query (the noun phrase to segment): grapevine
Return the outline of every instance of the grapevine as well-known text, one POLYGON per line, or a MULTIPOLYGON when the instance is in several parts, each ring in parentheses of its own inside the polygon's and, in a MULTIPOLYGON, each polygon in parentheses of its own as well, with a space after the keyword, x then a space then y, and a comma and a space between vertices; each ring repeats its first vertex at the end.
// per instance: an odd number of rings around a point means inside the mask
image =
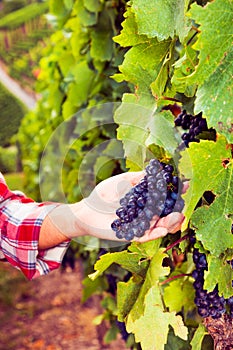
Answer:
MULTIPOLYGON (((109 101, 120 102, 112 112, 114 119, 114 129, 110 130, 104 126, 94 136, 90 133, 81 138, 68 154, 63 171, 67 178, 65 189, 69 200, 74 201, 80 199, 80 185, 77 180, 79 167, 87 151, 107 138, 117 137, 124 151, 124 162, 114 161, 112 167, 97 181, 123 171, 136 171, 144 169, 146 177, 128 193, 121 201, 117 219, 112 225, 117 237, 126 239, 127 243, 123 248, 111 249, 100 255, 99 242, 93 250, 77 248, 83 260, 86 274, 84 296, 100 292, 105 298, 105 310, 103 318, 109 322, 108 339, 114 339, 119 328, 131 349, 155 350, 183 349, 206 350, 228 350, 232 348, 233 281, 233 236, 232 232, 233 210, 233 178, 232 59, 232 27, 233 5, 231 0, 197 0, 192 1, 176 0, 166 1, 162 0, 102 1, 60 1, 50 0, 50 7, 58 26, 41 62, 41 73, 39 77, 39 92, 43 95, 36 111, 26 117, 22 123, 20 139, 24 145, 23 150, 28 189, 38 200, 39 194, 37 177, 40 157, 49 137, 59 124, 86 106, 99 106, 109 101), (137 236, 143 235, 153 216, 163 216, 174 210, 182 211, 185 218, 180 231, 157 240, 141 244, 137 243, 137 236), (184 192, 182 186, 183 181, 188 181, 190 187, 184 192), (109 294, 116 305, 114 311, 109 300, 109 294), (178 191, 176 186, 179 177, 178 191)), ((97 124, 91 113, 82 113, 74 126, 76 132, 82 125, 97 124)), ((47 192, 49 196, 57 195, 53 180, 47 192)), ((96 164, 108 157, 104 154, 95 158, 96 164)), ((85 176, 84 185, 88 187, 89 179, 85 176)))

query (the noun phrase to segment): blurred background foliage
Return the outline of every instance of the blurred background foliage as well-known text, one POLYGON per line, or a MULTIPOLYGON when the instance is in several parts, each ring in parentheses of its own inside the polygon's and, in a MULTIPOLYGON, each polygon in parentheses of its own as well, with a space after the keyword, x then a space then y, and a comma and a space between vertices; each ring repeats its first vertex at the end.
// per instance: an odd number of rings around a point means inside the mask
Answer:
MULTIPOLYGON (((116 141, 116 125, 113 121, 114 111, 124 92, 129 92, 130 88, 126 82, 117 83, 112 77, 118 70, 127 49, 121 47, 111 39, 120 33, 126 1, 122 0, 61 0, 37 1, 10 1, 11 5, 6 1, 0 1, 1 12, 0 25, 0 56, 2 64, 9 75, 19 82, 22 87, 31 94, 36 93, 39 99, 34 110, 26 111, 22 107, 22 114, 7 112, 8 118, 15 116, 21 121, 19 131, 15 130, 7 139, 8 146, 0 155, 1 170, 6 169, 5 173, 8 184, 13 190, 16 186, 36 201, 45 200, 60 201, 60 188, 55 186, 53 180, 56 173, 56 155, 66 152, 62 172, 62 190, 70 203, 82 199, 82 189, 93 187, 94 184, 112 175, 126 170, 123 158, 123 151, 121 143, 116 141), (67 122, 72 130, 68 138, 69 149, 66 148, 67 135, 61 134, 49 147, 49 152, 55 157, 47 164, 41 180, 40 176, 40 164, 44 149, 59 127, 67 122), (80 185, 78 177, 79 168, 90 149, 92 154, 86 158, 86 164, 80 185), (17 160, 19 156, 22 163, 22 171, 17 179, 15 175, 17 160), (13 166, 6 161, 7 155, 14 150, 13 166), (42 181, 45 188, 42 199, 39 181, 42 181), (114 158, 115 153, 120 156, 114 158)), ((84 270, 84 300, 94 293, 102 293, 109 289, 110 284, 115 286, 117 278, 126 275, 124 270, 111 271, 113 275, 104 276, 96 283, 85 277, 93 270, 93 265, 98 257, 106 251, 98 240, 84 237, 81 245, 73 241, 64 259, 63 264, 73 266, 75 258, 81 257, 84 270)), ((111 307, 106 298, 105 306, 106 312, 102 319, 108 319, 113 326, 111 331, 107 335, 108 341, 116 337, 117 329, 115 323, 117 317, 112 314, 111 307)), ((1 109, 1 119, 5 115, 1 109)))
MULTIPOLYGON (((78 133, 77 140, 72 146, 67 154, 63 169, 63 175, 65 179, 63 183, 63 189, 68 200, 72 202, 81 199, 81 193, 78 181, 78 170, 84 156, 92 148, 106 140, 115 138, 115 127, 113 121, 110 128, 103 125, 96 127, 105 122, 105 116, 100 113, 93 116, 88 112, 88 108, 108 102, 119 101, 123 93, 129 89, 125 83, 118 84, 110 77, 118 71, 118 66, 122 62, 125 50, 112 41, 112 37, 118 34, 120 30, 125 5, 125 1, 56 1, 50 0, 49 5, 50 20, 53 26, 53 33, 43 51, 43 56, 40 62, 37 89, 41 96, 36 108, 24 118, 20 129, 19 138, 22 147, 24 170, 26 178, 26 189, 28 194, 37 200, 41 200, 38 186, 39 166, 42 153, 49 139, 59 125, 84 109, 73 122, 72 128, 78 133), (80 135, 90 127, 92 131, 80 135), (83 129, 80 127, 83 122, 83 129)), ((120 171, 123 165, 121 161, 117 161, 109 167, 106 167, 106 173, 101 175, 102 179, 120 171)), ((48 179, 46 177, 48 200, 60 200, 59 195, 50 187, 48 179)), ((83 188, 89 186, 90 177, 86 176, 87 183, 82 183, 83 188)), ((47 167, 47 175, 53 171, 54 164, 47 167)), ((94 169, 95 164, 92 158, 89 165, 89 170, 94 169)), ((108 110, 108 115, 112 115, 113 111, 108 110)), ((107 152, 104 156, 107 163, 107 152)), ((59 146, 64 148, 64 143, 59 146)))

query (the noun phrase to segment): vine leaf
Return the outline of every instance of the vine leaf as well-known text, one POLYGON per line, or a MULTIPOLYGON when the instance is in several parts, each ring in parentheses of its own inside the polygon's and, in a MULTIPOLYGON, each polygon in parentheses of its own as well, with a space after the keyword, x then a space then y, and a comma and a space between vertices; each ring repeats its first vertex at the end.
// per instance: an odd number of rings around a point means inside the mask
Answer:
POLYGON ((117 287, 117 300, 118 320, 122 322, 123 322, 133 306, 136 301, 141 288, 142 280, 133 276, 126 282, 118 282, 117 287))
POLYGON ((219 65, 223 62, 228 53, 232 51, 232 47, 233 25, 232 21, 233 11, 233 4, 231 0, 216 0, 203 7, 196 4, 196 3, 192 5, 189 14, 200 26, 199 27, 200 33, 196 42, 192 47, 199 52, 199 62, 194 73, 187 78, 191 81, 190 82, 199 84, 200 87, 216 70, 219 65))
POLYGON ((202 348, 202 343, 204 338, 206 334, 208 334, 204 325, 202 324, 204 323, 200 323, 195 333, 191 342, 192 349, 199 350, 203 349, 202 348))
POLYGON ((122 28, 123 28, 118 36, 117 36, 112 39, 123 47, 135 46, 136 45, 147 42, 149 38, 145 35, 139 35, 138 33, 138 29, 137 24, 135 20, 135 16, 132 10, 129 6, 124 14, 125 19, 122 23, 122 28))
POLYGON ((79 1, 74 3, 73 8, 76 12, 77 17, 79 18, 83 26, 87 26, 86 27, 95 25, 96 24, 98 19, 97 12, 91 12, 89 11, 85 8, 86 2, 85 0, 81 0, 79 1), (84 4, 85 2, 85 6, 84 4))
POLYGON ((153 114, 153 110, 152 110, 141 105, 135 103, 135 96, 131 94, 125 94, 121 105, 116 111, 114 117, 115 122, 119 125, 117 132, 117 138, 123 142, 124 152, 127 159, 127 166, 130 161, 130 165, 131 170, 140 170, 144 167, 144 163, 146 158, 146 152, 145 141, 149 135, 148 124, 153 114))
POLYGON ((190 281, 182 279, 178 279, 173 281, 169 283, 169 284, 164 290, 164 300, 166 305, 169 309, 170 311, 174 311, 178 312, 184 308, 184 312, 187 313, 187 311, 192 310, 194 307, 194 292, 193 285, 190 281), (175 299, 174 295, 176 295, 175 299))
MULTIPOLYGON (((122 74, 120 76, 120 80, 125 80, 131 83, 136 87, 136 91, 137 95, 144 94, 142 95, 148 94, 152 98, 151 90, 150 89, 150 85, 156 78, 160 70, 160 66, 164 59, 168 51, 170 46, 171 40, 160 42, 156 39, 148 39, 146 43, 142 43, 132 47, 125 55, 124 59, 123 64, 119 66, 119 69, 122 74)), ((112 77, 119 80, 118 73, 112 77)))
POLYGON ((170 112, 165 112, 164 110, 164 112, 157 114, 155 114, 153 119, 150 121, 149 126, 150 134, 147 139, 145 144, 148 146, 152 144, 155 144, 162 147, 171 155, 173 155, 178 146, 178 141, 176 138, 174 130, 174 118, 171 114, 170 112), (166 130, 166 132, 163 131, 166 130))
POLYGON ((181 316, 177 316, 175 312, 164 312, 161 297, 159 290, 157 286, 152 286, 149 290, 145 297, 145 306, 144 313, 129 327, 127 322, 127 330, 134 333, 136 341, 140 343, 143 350, 149 349, 164 350, 164 346, 166 343, 170 325, 174 329, 175 335, 185 340, 187 339, 187 329, 184 325, 181 316), (161 329, 163 330, 161 333, 161 329))
POLYGON ((225 205, 225 198, 221 196, 216 198, 214 202, 210 207, 204 206, 196 210, 191 219, 191 223, 192 227, 196 230, 196 235, 197 239, 201 241, 205 249, 210 251, 212 255, 218 256, 223 253, 224 253, 227 248, 233 248, 233 236, 231 233, 231 229, 232 221, 226 217, 230 214, 233 215, 233 207, 228 211, 225 205))
POLYGON ((207 250, 216 257, 225 252, 226 249, 233 248, 233 236, 231 232, 232 220, 230 218, 233 214, 233 164, 231 163, 227 169, 223 169, 216 177, 214 184, 213 182, 214 187, 212 189, 216 195, 214 202, 209 206, 202 206, 195 211, 191 219, 191 225, 196 231, 196 238, 201 241, 205 249, 207 250))
POLYGON ((141 255, 141 256, 151 260, 154 254, 158 251, 161 244, 161 238, 158 238, 158 239, 146 242, 142 244, 143 243, 134 242, 130 245, 128 249, 132 252, 135 252, 141 255))
POLYGON ((93 12, 99 12, 101 9, 101 2, 98 0, 84 0, 83 2, 84 6, 88 11, 93 12))
POLYGON ((134 0, 132 6, 136 19, 138 26, 138 30, 139 34, 147 35, 149 37, 157 37, 160 41, 166 39, 170 37, 172 38, 176 35, 180 36, 181 43, 189 30, 189 20, 185 16, 186 11, 189 1, 185 0, 153 0, 155 1, 147 0, 134 0))
POLYGON ((208 122, 209 127, 213 127, 222 134, 226 137, 229 143, 233 143, 233 106, 232 102, 233 98, 233 85, 232 81, 233 71, 233 50, 227 54, 221 64, 217 68, 215 72, 206 80, 202 86, 198 88, 196 96, 195 107, 195 113, 203 112, 208 122))
POLYGON ((149 262, 145 261, 140 262, 141 256, 140 254, 133 253, 129 253, 126 249, 125 251, 112 253, 108 253, 104 255, 102 255, 98 261, 96 263, 94 267, 96 271, 88 276, 93 280, 100 276, 109 267, 114 263, 118 264, 124 268, 125 269, 135 274, 143 274, 143 272, 147 266, 149 262))
POLYGON ((112 43, 112 33, 110 32, 98 31, 94 32, 94 30, 91 34, 91 40, 92 38, 91 44, 91 48, 90 53, 93 58, 100 61, 101 62, 110 61, 112 57, 113 50, 112 43))
MULTIPOLYGON (((231 157, 231 152, 227 147, 226 138, 219 136, 216 143, 204 140, 199 143, 191 143, 189 147, 180 154, 182 155, 179 168, 181 172, 189 182, 189 188, 183 196, 185 202, 185 206, 184 210, 185 220, 181 229, 186 229, 189 221, 198 202, 206 190, 213 191, 217 189, 222 182, 222 176, 224 179, 224 174, 229 174, 222 164, 223 160, 231 157)), ((220 211, 217 208, 217 217, 220 211)))
POLYGON ((232 116, 233 110, 232 106, 233 90, 232 78, 233 70, 233 48, 232 44, 233 36, 233 25, 232 21, 233 15, 233 4, 231 0, 216 0, 203 7, 193 4, 189 14, 199 25, 200 33, 196 42, 192 47, 199 53, 198 57, 199 61, 193 74, 187 76, 187 84, 198 84, 195 105, 195 113, 203 112, 207 119, 209 126, 214 128, 225 135, 229 142, 233 143, 233 123, 232 116))
POLYGON ((158 248, 154 251, 154 255, 150 262, 149 267, 146 273, 145 281, 144 281, 137 299, 127 318, 127 326, 130 330, 134 326, 134 322, 144 314, 145 302, 145 297, 149 289, 153 286, 159 287, 159 280, 164 277, 168 275, 170 270, 169 268, 162 265, 163 260, 167 255, 163 252, 163 248, 158 249, 160 248, 156 247, 158 248))
POLYGON ((211 256, 209 254, 208 259, 208 271, 205 271, 205 281, 204 288, 207 290, 213 290, 218 283, 218 286, 219 294, 225 296, 223 297, 227 299, 233 295, 233 290, 231 281, 233 280, 233 275, 231 265, 223 261, 217 257, 211 256))
MULTIPOLYGON (((153 108, 150 109, 141 105, 131 102, 135 100, 132 95, 125 95, 124 100, 120 107, 117 110, 114 117, 115 122, 119 125, 117 132, 118 132, 118 139, 122 140, 126 157, 133 164, 134 162, 134 170, 141 169, 144 167, 147 151, 146 147, 154 144, 162 147, 171 155, 173 155, 178 145, 178 141, 175 136, 174 129, 174 122, 170 112, 156 113, 153 108)), ((154 155, 150 155, 151 158, 154 155)))
POLYGON ((90 70, 86 61, 82 61, 77 64, 73 70, 73 76, 75 81, 70 84, 68 90, 68 96, 63 106, 63 111, 65 119, 69 119, 77 107, 81 107, 87 100, 90 93, 94 87, 95 79, 95 73, 91 70, 90 70))
POLYGON ((174 69, 174 73, 171 80, 172 80, 173 90, 174 88, 177 92, 184 93, 187 97, 191 97, 195 95, 196 91, 196 86, 195 84, 191 85, 189 84, 188 79, 185 78, 192 73, 194 71, 197 58, 197 54, 195 50, 191 47, 190 46, 186 46, 181 52, 181 56, 179 60, 176 61, 173 65, 174 69))

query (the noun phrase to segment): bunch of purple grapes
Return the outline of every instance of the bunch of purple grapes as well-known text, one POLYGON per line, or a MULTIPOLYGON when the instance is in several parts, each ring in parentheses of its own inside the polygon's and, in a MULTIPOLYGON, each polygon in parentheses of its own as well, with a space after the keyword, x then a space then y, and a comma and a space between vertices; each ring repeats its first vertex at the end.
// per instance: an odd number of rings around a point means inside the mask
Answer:
MULTIPOLYGON (((217 285, 214 290, 208 293, 203 287, 204 283, 204 271, 208 269, 208 266, 205 253, 200 253, 195 247, 193 254, 193 259, 196 269, 193 271, 192 275, 195 280, 194 284, 195 293, 195 297, 194 301, 197 307, 199 315, 202 317, 211 317, 215 319, 220 318, 226 311, 225 304, 226 306, 226 301, 223 297, 219 296, 217 285)), ((233 302, 232 305, 233 307, 233 302)))
MULTIPOLYGON (((226 306, 227 304, 231 314, 233 317, 233 296, 227 300, 220 296, 219 297, 218 286, 216 286, 214 290, 210 292, 204 289, 204 271, 208 270, 208 266, 205 253, 200 253, 196 247, 193 252, 193 260, 195 264, 195 269, 192 274, 194 279, 195 299, 194 301, 197 307, 199 315, 204 318, 207 317, 211 317, 215 319, 220 318, 226 311, 226 306)), ((202 113, 195 115, 187 114, 184 109, 176 118, 174 122, 176 127, 180 127, 185 131, 181 137, 183 141, 179 148, 188 147, 191 142, 200 142, 200 139, 198 138, 199 134, 210 130, 207 125, 206 119, 202 118, 202 113)), ((192 236, 192 242, 195 242, 195 238, 196 237, 192 236)), ((232 268, 233 266, 233 260, 232 262, 232 268)))
POLYGON ((186 130, 187 131, 182 134, 183 145, 187 147, 188 147, 189 143, 192 142, 197 142, 201 141, 196 137, 200 134, 205 131, 209 131, 207 124, 206 119, 202 117, 202 112, 197 115, 195 115, 187 114, 185 110, 183 110, 177 117, 174 122, 175 122, 175 126, 180 127, 184 130, 186 130))
POLYGON ((112 222, 111 226, 115 233, 117 238, 122 239, 131 240, 135 237, 140 237, 144 235, 145 231, 149 229, 151 220, 155 215, 158 217, 164 217, 174 211, 181 212, 184 206, 184 202, 180 195, 182 188, 182 184, 178 176, 174 174, 174 166, 160 162, 156 159, 152 159, 149 163, 145 170, 146 173, 143 179, 128 192, 120 201, 121 206, 117 209, 116 214, 118 218, 112 222))
MULTIPOLYGON (((224 313, 228 312, 231 318, 233 318, 233 296, 225 300, 224 297, 219 296, 218 287, 216 286, 214 290, 208 293, 204 288, 204 271, 208 269, 208 265, 205 254, 198 251, 198 249, 194 248, 193 255, 193 260, 195 265, 195 269, 192 274, 195 281, 193 285, 195 290, 195 297, 194 301, 197 307, 199 315, 204 318, 207 317, 211 317, 215 319, 220 318, 224 313)), ((233 260, 228 261, 233 269, 233 260)), ((191 235, 191 239, 195 244, 195 238, 191 235)), ((231 232, 233 235, 233 225, 232 223, 231 232)))

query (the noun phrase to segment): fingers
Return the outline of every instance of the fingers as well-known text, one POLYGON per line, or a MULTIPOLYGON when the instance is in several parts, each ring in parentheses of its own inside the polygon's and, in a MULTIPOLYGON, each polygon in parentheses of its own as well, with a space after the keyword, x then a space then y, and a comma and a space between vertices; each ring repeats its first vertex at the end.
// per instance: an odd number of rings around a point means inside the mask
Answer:
POLYGON ((148 230, 145 233, 141 238, 137 240, 138 242, 142 243, 150 241, 166 236, 168 233, 168 232, 167 228, 163 227, 156 227, 156 228, 148 230))
POLYGON ((182 223, 184 219, 184 215, 182 213, 176 212, 174 212, 162 218, 157 222, 156 227, 166 227, 169 233, 174 233, 180 230, 182 223))
POLYGON ((180 230, 182 223, 184 219, 184 215, 183 214, 178 212, 173 212, 175 213, 172 213, 167 216, 160 219, 159 218, 158 216, 154 216, 151 222, 151 228, 145 232, 144 236, 137 240, 137 241, 141 243, 149 241, 160 238, 165 236, 169 233, 175 233, 180 230))

